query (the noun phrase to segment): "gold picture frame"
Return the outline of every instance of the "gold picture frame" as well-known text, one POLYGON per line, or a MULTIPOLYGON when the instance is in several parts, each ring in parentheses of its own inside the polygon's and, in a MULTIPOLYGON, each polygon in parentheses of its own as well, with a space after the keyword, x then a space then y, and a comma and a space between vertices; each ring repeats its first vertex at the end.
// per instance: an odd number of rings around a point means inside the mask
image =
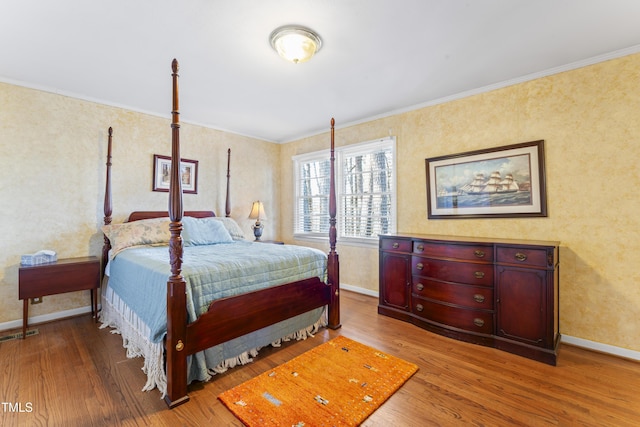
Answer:
POLYGON ((540 140, 425 159, 426 173, 427 207, 429 219, 500 218, 535 217, 547 217, 546 187, 544 153, 544 141, 540 140))

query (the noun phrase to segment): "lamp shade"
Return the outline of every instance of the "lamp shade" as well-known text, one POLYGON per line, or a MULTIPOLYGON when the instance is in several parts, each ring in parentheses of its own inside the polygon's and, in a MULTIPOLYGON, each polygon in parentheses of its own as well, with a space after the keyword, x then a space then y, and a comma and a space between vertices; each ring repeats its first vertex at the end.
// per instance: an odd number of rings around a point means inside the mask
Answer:
POLYGON ((248 218, 250 219, 254 219, 258 221, 267 219, 266 216, 263 203, 259 201, 254 201, 256 202, 253 202, 251 210, 248 218))
POLYGON ((310 29, 298 26, 283 26, 273 31, 270 36, 270 41, 272 46, 281 57, 295 63, 307 62, 315 53, 319 51, 322 45, 322 41, 318 35, 310 29))

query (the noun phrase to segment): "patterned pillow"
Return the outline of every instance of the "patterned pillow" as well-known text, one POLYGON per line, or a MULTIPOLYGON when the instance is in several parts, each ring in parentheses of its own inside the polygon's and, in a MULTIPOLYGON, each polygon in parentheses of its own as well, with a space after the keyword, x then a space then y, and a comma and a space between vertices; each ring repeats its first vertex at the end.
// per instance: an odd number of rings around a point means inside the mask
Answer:
POLYGON ((170 239, 170 233, 169 228, 170 220, 166 216, 165 218, 154 218, 118 224, 112 224, 103 226, 102 231, 109 240, 112 248, 111 257, 115 256, 119 252, 129 247, 136 246, 154 244, 168 243, 170 239))
POLYGON ((183 227, 182 236, 185 246, 194 245, 206 245, 222 243, 230 243, 234 241, 222 222, 213 220, 216 218, 201 218, 185 217, 182 219, 183 227))
POLYGON ((244 240, 245 238, 244 232, 242 230, 235 220, 229 217, 213 217, 214 220, 222 222, 229 233, 233 240, 244 240))

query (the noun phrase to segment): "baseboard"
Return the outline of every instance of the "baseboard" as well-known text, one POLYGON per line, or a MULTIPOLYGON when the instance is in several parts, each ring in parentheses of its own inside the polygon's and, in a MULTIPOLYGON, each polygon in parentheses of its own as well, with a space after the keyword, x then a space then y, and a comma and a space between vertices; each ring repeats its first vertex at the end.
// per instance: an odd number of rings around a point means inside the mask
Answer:
POLYGON ((565 335, 561 335, 561 342, 567 344, 603 353, 609 354, 623 358, 636 361, 640 361, 640 351, 636 351, 610 345, 587 340, 580 338, 565 335))
MULTIPOLYGON (((28 322, 29 326, 61 319, 80 315, 88 313, 91 313, 91 305, 88 306, 47 314, 29 317, 28 322)), ((22 319, 1 323, 0 324, 0 331, 4 331, 13 329, 22 328, 22 319)))
POLYGON ((340 288, 349 291, 378 298, 379 297, 379 293, 380 292, 367 289, 357 286, 350 285, 342 283, 340 283, 340 288))
MULTIPOLYGON (((636 351, 614 346, 591 341, 584 339, 566 335, 561 335, 561 342, 570 345, 583 348, 590 350, 613 355, 619 357, 636 361, 640 361, 640 351, 636 351)), ((340 285, 341 289, 378 298, 379 296, 379 292, 352 285, 341 283, 340 285)))

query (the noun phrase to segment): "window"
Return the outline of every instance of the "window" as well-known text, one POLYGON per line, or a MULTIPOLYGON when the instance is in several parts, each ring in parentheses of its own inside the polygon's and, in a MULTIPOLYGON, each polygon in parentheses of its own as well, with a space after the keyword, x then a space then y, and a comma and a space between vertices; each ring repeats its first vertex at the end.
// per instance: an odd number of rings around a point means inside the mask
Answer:
POLYGON ((296 180, 295 192, 296 196, 294 219, 294 234, 316 235, 329 233, 329 202, 330 180, 330 167, 329 150, 321 153, 313 153, 302 159, 294 160, 296 180))
MULTIPOLYGON (((338 238, 345 242, 377 243, 378 234, 394 233, 396 228, 395 163, 395 138, 390 137, 379 140, 337 148, 335 154, 338 238)), ((328 150, 293 157, 296 184, 295 185, 294 230, 295 237, 327 237, 329 226, 330 155, 328 150)))

